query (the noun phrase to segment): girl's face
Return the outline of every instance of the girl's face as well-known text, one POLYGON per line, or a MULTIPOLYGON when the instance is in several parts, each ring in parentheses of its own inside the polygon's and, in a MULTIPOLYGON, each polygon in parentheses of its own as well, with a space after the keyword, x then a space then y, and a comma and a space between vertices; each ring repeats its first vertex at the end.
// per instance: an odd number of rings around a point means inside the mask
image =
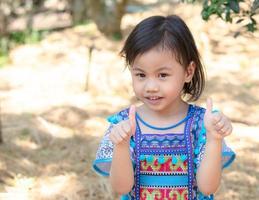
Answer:
POLYGON ((181 98, 182 90, 185 83, 191 81, 195 68, 193 62, 185 69, 176 59, 172 52, 168 50, 163 50, 158 48, 154 48, 141 55, 137 56, 132 65, 130 70, 132 77, 133 88, 137 98, 143 102, 148 108, 154 111, 167 113, 171 111, 181 104, 183 102, 181 98))

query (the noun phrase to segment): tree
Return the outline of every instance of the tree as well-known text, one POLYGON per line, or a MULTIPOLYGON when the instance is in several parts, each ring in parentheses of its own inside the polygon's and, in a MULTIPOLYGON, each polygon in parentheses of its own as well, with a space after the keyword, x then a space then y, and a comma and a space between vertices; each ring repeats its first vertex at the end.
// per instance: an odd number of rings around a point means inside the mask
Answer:
MULTIPOLYGON (((73 20, 73 24, 76 24, 84 22, 88 20, 93 20, 101 32, 108 36, 115 36, 113 35, 121 36, 121 31, 120 27, 122 18, 126 11, 126 6, 132 0, 58 0, 68 5, 64 12, 70 12, 73 20)), ((215 15, 227 22, 234 23, 240 23, 246 27, 246 31, 254 32, 257 28, 257 23, 255 19, 255 15, 258 14, 259 8, 259 0, 182 0, 180 1, 193 3, 196 2, 200 2, 204 5, 201 14, 204 20, 210 20, 210 16, 215 15)), ((23 15, 27 16, 27 28, 29 31, 32 27, 34 15, 41 12, 41 7, 44 7, 45 0, 0 0, 0 37, 8 35, 7 26, 10 20, 14 18, 20 17, 20 11, 23 10, 23 15)))
MULTIPOLYGON (((210 19, 210 16, 215 15, 227 22, 234 23, 240 23, 242 22, 244 26, 245 26, 247 31, 253 32, 258 29, 257 28, 257 23, 254 17, 259 11, 259 0, 250 1, 240 0, 204 0, 203 3, 203 7, 202 12, 201 14, 203 19, 207 21, 210 19)), ((191 0, 191 2, 195 2, 197 0, 191 0)), ((238 35, 241 32, 237 32, 238 35)), ((185 1, 189 2, 189 0, 185 1)))
POLYGON ((29 10, 27 20, 27 26, 28 32, 32 32, 33 29, 34 15, 38 13, 40 8, 41 8, 42 4, 43 6, 44 1, 40 0, 27 0, 26 3, 27 4, 29 5, 26 7, 32 7, 29 10))
POLYGON ((85 22, 88 17, 87 14, 88 13, 87 10, 87 3, 86 5, 87 1, 85 0, 75 0, 77 1, 72 0, 68 0, 68 4, 70 8, 70 13, 72 17, 73 23, 73 24, 77 24, 85 22))
POLYGON ((0 36, 5 36, 7 33, 8 17, 8 16, 11 12, 12 5, 10 1, 0 1, 0 36))
POLYGON ((121 21, 122 18, 125 13, 125 9, 128 2, 128 0, 114 0, 110 1, 104 0, 88 0, 90 5, 89 7, 90 15, 94 21, 97 25, 98 29, 105 34, 109 36, 114 35, 121 36, 121 31, 120 27, 121 21))
POLYGON ((75 24, 86 21, 86 19, 90 19, 94 21, 96 24, 99 30, 107 36, 116 36, 114 35, 121 37, 121 31, 120 27, 122 18, 125 13, 125 9, 128 2, 128 0, 79 0, 75 1, 71 0, 69 2, 71 8, 71 12, 74 24, 75 24))

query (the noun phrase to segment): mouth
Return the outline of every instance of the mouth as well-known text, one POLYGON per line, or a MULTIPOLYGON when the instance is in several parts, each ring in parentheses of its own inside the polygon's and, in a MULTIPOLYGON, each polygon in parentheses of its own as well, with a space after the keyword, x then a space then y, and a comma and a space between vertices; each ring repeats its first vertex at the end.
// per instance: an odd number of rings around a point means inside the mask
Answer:
POLYGON ((156 104, 160 103, 160 102, 163 97, 155 96, 147 96, 149 97, 145 97, 150 104, 156 104))
POLYGON ((150 97, 146 97, 146 99, 151 100, 158 100, 162 98, 163 97, 153 96, 148 96, 150 97))

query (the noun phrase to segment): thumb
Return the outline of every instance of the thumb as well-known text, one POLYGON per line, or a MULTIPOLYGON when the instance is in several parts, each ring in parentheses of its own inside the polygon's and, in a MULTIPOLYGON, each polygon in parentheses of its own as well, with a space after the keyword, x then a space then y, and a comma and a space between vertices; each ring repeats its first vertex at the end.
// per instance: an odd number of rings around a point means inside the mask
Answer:
POLYGON ((213 102, 211 98, 207 98, 206 107, 206 111, 208 114, 212 113, 213 107, 213 102))
POLYGON ((135 105, 131 105, 129 109, 129 120, 132 133, 133 136, 135 134, 136 126, 136 121, 135 117, 136 113, 136 107, 135 105))

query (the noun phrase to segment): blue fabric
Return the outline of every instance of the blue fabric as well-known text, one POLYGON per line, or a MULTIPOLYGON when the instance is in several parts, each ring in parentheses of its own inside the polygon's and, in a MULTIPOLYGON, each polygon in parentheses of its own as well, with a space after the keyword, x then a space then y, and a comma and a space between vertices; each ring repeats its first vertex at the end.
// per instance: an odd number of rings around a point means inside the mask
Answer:
MULTIPOLYGON (((197 129, 196 130, 196 132, 194 144, 194 151, 195 159, 194 157, 195 168, 194 170, 196 174, 198 168, 199 168, 201 162, 205 151, 206 139, 206 129, 204 125, 204 121, 203 120, 206 109, 201 109, 201 112, 199 116, 197 117, 201 119, 202 120, 197 120, 196 125, 197 129)), ((228 167, 234 160, 235 158, 235 154, 226 144, 224 139, 223 138, 222 145, 222 168, 228 167)), ((214 195, 212 195, 206 196, 199 191, 197 187, 197 200, 212 200, 214 199, 214 195)), ((214 110, 213 113, 219 112, 218 110, 214 110)))
POLYGON ((149 124, 142 119, 138 114, 137 112, 136 114, 136 118, 142 123, 146 126, 152 129, 159 130, 167 130, 172 129, 182 124, 188 120, 191 116, 189 115, 191 106, 189 106, 188 114, 185 118, 181 120, 177 123, 173 125, 166 127, 156 127, 152 125, 149 124))
POLYGON ((109 176, 109 171, 106 169, 110 168, 110 164, 112 160, 111 158, 109 159, 99 159, 94 161, 93 164, 93 169, 98 173, 101 175, 105 176, 109 176))
MULTIPOLYGON (((108 128, 105 132, 104 136, 101 141, 97 150, 96 157, 92 164, 94 171, 101 175, 105 176, 109 176, 112 159, 114 144, 110 141, 109 136, 110 132, 114 124, 115 124, 123 120, 128 119, 128 109, 125 109, 107 118, 108 121, 111 122, 108 128)), ((134 167, 135 164, 134 147, 135 144, 133 138, 131 138, 130 145, 131 159, 134 167)))
POLYGON ((163 186, 173 185, 175 186, 188 185, 188 176, 184 175, 174 175, 156 176, 150 175, 152 176, 146 175, 141 175, 140 182, 141 185, 146 186, 158 186, 156 185, 163 186))
POLYGON ((130 195, 126 194, 127 195, 122 195, 120 199, 121 200, 131 200, 131 199, 130 195))
MULTIPOLYGON (((224 151, 222 154, 223 159, 222 166, 223 169, 228 167, 234 160, 236 156, 234 152, 231 150, 227 150, 229 151, 224 151), (225 162, 224 160, 225 157, 225 162)), ((226 149, 229 147, 224 148, 226 149)))
MULTIPOLYGON (((110 130, 112 129, 113 125, 117 123, 122 120, 128 119, 128 109, 125 109, 108 118, 110 125, 101 141, 98 149, 96 154, 96 158, 93 163, 93 169, 99 174, 103 176, 109 176, 109 174, 112 158, 114 145, 112 143, 109 138, 110 130)), ((194 122, 192 131, 194 152, 194 172, 195 174, 202 160, 204 154, 206 142, 206 130, 204 126, 203 120, 205 109, 196 106, 197 111, 194 122)), ((228 167, 232 163, 235 158, 235 153, 226 145, 223 139, 222 158, 222 168, 228 167)), ((196 186, 197 200, 213 200, 213 195, 206 196, 201 193, 196 186)), ((135 143, 132 137, 130 143, 130 147, 131 159, 135 169, 135 153, 134 151, 135 143)), ((125 200, 129 199, 133 199, 130 194, 126 195, 123 195, 121 198, 125 200)))
MULTIPOLYGON (((197 155, 196 159, 197 163, 197 169, 200 165, 201 161, 202 160, 205 149, 206 143, 206 130, 203 122, 202 125, 200 132, 199 130, 198 138, 196 146, 194 150, 196 152, 197 150, 197 155)), ((222 168, 226 168, 227 167, 233 162, 235 158, 235 154, 226 144, 224 139, 223 138, 222 145, 222 168)))

